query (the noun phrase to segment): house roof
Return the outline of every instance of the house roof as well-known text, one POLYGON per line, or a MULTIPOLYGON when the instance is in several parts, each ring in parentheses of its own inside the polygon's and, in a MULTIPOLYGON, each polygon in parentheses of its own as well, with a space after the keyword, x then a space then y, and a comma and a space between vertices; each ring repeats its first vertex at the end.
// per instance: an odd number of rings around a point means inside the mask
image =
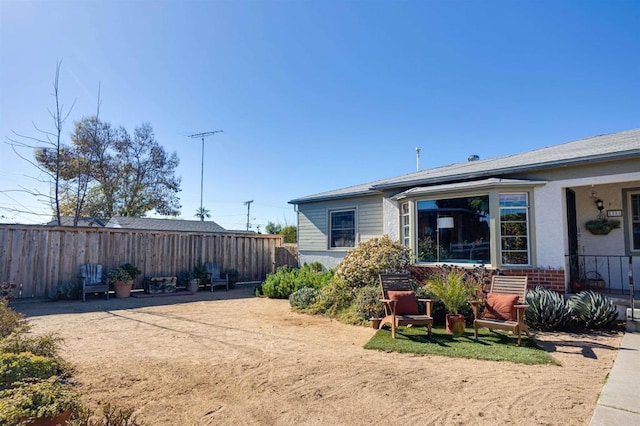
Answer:
POLYGON ((363 184, 303 197, 289 201, 290 204, 299 204, 358 196, 378 194, 387 189, 405 188, 409 186, 420 186, 451 183, 474 179, 480 179, 561 166, 584 164, 603 161, 636 157, 640 156, 640 128, 623 132, 596 136, 575 141, 534 150, 523 153, 483 160, 478 160, 458 163, 363 184))
POLYGON ((106 228, 115 228, 149 230, 172 231, 199 232, 222 232, 226 233, 231 232, 238 232, 236 231, 228 231, 223 227, 212 221, 203 221, 172 219, 150 218, 124 217, 113 217, 106 224, 106 228))
MULTIPOLYGON (((78 221, 77 226, 82 227, 104 227, 105 224, 100 218, 96 217, 97 218, 79 218, 78 221)), ((74 226, 74 217, 66 216, 61 216, 60 226, 74 226)), ((58 226, 57 220, 54 218, 49 222, 45 225, 54 226, 58 226)))

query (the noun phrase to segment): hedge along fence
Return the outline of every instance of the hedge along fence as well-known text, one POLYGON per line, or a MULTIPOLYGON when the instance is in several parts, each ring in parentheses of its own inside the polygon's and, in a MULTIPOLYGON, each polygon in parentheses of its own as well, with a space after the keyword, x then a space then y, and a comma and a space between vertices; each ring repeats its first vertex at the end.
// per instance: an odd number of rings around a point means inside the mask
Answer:
POLYGON ((57 284, 69 282, 78 282, 79 265, 86 263, 99 263, 103 265, 103 275, 113 268, 125 263, 130 263, 138 267, 143 273, 137 279, 136 288, 142 288, 143 276, 174 276, 182 271, 191 270, 199 262, 219 262, 222 271, 238 269, 241 281, 254 281, 263 280, 267 273, 274 272, 276 267, 276 249, 282 246, 282 237, 275 235, 157 231, 104 228, 82 228, 36 225, 1 225, 0 226, 0 281, 10 281, 18 284, 15 298, 36 298, 49 297, 56 293, 57 284))

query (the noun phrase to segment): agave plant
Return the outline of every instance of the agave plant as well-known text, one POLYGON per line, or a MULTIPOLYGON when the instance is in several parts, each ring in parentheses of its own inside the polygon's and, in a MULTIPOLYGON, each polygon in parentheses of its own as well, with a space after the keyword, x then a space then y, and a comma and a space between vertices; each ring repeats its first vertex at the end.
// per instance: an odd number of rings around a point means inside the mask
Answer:
POLYGON ((532 329, 547 330, 558 330, 565 326, 571 317, 569 306, 562 295, 556 292, 543 287, 538 286, 533 289, 528 291, 526 295, 526 301, 529 306, 525 312, 525 321, 532 329))
POLYGON ((582 291, 572 297, 569 301, 569 305, 572 315, 577 322, 583 324, 588 328, 595 329, 608 328, 612 326, 616 320, 617 316, 617 311, 615 306, 611 300, 604 295, 590 291, 582 291))

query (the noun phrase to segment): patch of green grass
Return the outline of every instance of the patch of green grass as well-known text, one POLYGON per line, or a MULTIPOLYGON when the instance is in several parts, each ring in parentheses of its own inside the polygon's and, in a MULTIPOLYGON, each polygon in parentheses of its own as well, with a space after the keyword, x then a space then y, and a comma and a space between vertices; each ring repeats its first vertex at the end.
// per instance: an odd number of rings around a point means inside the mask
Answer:
POLYGON ((545 364, 560 365, 560 363, 542 349, 530 338, 523 336, 522 341, 522 346, 518 346, 516 336, 501 332, 492 332, 486 329, 480 329, 478 340, 474 339, 473 330, 467 331, 464 335, 457 337, 446 333, 444 328, 432 328, 432 338, 427 338, 425 327, 399 327, 396 331, 396 339, 391 338, 391 330, 386 328, 378 331, 364 347, 368 349, 419 354, 439 355, 453 357, 509 362, 525 364, 545 364))

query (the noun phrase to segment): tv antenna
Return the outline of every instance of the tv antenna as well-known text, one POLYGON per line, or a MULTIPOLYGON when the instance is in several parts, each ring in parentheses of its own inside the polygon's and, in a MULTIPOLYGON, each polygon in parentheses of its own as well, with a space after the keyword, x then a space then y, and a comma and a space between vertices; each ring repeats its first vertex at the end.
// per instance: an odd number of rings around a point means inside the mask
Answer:
POLYGON ((217 133, 223 132, 223 130, 218 130, 214 131, 206 132, 189 135, 188 137, 193 138, 201 138, 202 142, 202 146, 201 169, 201 186, 200 215, 201 221, 204 221, 203 198, 203 193, 204 159, 204 141, 205 137, 213 136, 217 133))

